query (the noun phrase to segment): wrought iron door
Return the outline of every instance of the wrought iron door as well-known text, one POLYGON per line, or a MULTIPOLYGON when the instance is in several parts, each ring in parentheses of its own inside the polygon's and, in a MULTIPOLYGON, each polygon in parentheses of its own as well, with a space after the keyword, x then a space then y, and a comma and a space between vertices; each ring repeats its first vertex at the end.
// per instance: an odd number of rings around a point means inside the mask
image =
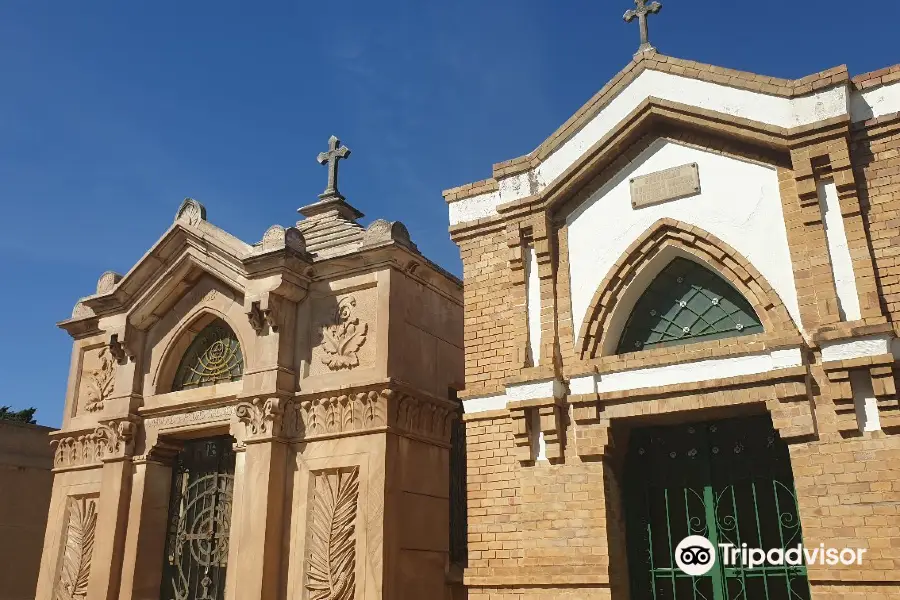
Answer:
POLYGON ((225 578, 227 563, 235 461, 232 447, 233 439, 227 436, 190 441, 179 454, 174 468, 161 590, 161 600, 222 600, 224 596, 225 578))
POLYGON ((724 566, 719 543, 766 549, 795 547, 803 541, 788 448, 773 429, 769 416, 755 416, 672 427, 645 428, 632 432, 626 464, 626 510, 632 600, 809 600, 810 595, 805 566, 763 566, 748 568, 739 564, 724 566), (690 534, 704 536, 718 549, 715 567, 706 575, 695 577, 684 574, 674 563, 674 551, 679 542, 690 534))

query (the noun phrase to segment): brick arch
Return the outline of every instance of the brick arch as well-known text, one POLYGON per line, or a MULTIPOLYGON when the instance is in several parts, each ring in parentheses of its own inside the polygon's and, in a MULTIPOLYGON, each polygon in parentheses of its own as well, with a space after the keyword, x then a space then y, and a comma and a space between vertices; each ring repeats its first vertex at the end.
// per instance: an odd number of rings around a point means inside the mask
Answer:
POLYGON ((611 326, 613 316, 619 308, 630 311, 633 305, 619 306, 624 294, 636 277, 649 268, 662 268, 666 264, 658 264, 656 258, 666 254, 687 255, 705 265, 721 276, 746 298, 756 312, 767 334, 781 333, 795 336, 800 340, 800 334, 778 294, 753 265, 735 249, 714 235, 702 229, 671 218, 664 218, 659 220, 629 246, 612 267, 596 291, 581 326, 576 351, 581 359, 590 359, 609 352, 611 345, 609 336, 618 334, 611 326))

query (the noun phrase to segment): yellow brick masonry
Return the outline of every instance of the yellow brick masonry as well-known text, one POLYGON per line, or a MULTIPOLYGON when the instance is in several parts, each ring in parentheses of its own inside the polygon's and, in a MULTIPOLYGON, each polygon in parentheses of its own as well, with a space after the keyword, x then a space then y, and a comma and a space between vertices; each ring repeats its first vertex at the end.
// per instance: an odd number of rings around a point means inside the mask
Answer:
MULTIPOLYGON (((514 403, 503 409, 466 415, 469 552, 464 578, 470 600, 538 600, 562 598, 626 600, 628 592, 620 486, 628 429, 644 425, 767 412, 790 448, 805 543, 867 548, 863 568, 811 566, 808 572, 815 600, 881 600, 900 598, 900 434, 900 407, 896 387, 900 372, 891 354, 822 363, 820 344, 900 331, 900 113, 852 125, 846 118, 788 131, 663 103, 648 103, 597 153, 609 155, 569 170, 558 187, 565 197, 551 202, 530 198, 501 208, 498 215, 452 228, 464 264, 465 298, 466 389, 460 397, 470 398, 505 392, 506 385, 556 377, 563 381, 576 376, 800 346, 804 365, 765 374, 619 392, 514 403), (800 334, 779 298, 751 264, 712 235, 676 222, 659 224, 656 238, 649 232, 616 262, 619 272, 599 285, 585 323, 572 322, 565 214, 657 136, 772 165, 777 169, 804 334, 800 334), (666 241, 700 254, 748 298, 764 321, 764 335, 612 356, 602 354, 604 328, 616 300, 655 243, 666 241), (834 281, 815 187, 832 178, 838 189, 863 314, 859 322, 840 322, 834 281), (541 367, 536 369, 525 360, 528 341, 522 249, 544 240, 541 268, 542 330, 541 367), (884 431, 860 434, 853 405, 850 372, 864 370, 871 378, 884 431), (548 461, 534 461, 527 444, 526 410, 539 410, 541 426, 558 446, 548 461)), ((534 167, 604 106, 643 69, 652 68, 774 95, 793 96, 841 83, 861 90, 900 80, 900 65, 850 80, 843 66, 796 81, 777 80, 653 54, 638 57, 533 153, 494 166, 494 178, 445 192, 449 202, 498 189, 496 179, 534 167)))

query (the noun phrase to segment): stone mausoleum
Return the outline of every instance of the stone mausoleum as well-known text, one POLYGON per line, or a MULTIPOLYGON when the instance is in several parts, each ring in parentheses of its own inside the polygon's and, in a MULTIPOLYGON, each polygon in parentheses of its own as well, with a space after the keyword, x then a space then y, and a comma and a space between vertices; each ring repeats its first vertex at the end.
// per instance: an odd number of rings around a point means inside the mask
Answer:
POLYGON ((492 178, 446 191, 451 231, 464 264, 465 362, 464 418, 467 454, 468 552, 463 578, 469 600, 803 600, 894 600, 900 597, 900 410, 896 382, 900 367, 900 65, 852 78, 843 65, 791 81, 667 57, 647 44, 647 15, 660 7, 639 0, 625 18, 640 18, 643 44, 635 58, 540 146, 525 156, 494 165, 492 178), (859 565, 714 566, 706 575, 690 577, 676 567, 675 546, 690 533, 720 544, 766 549, 835 547, 866 550, 859 565))
POLYGON ((71 318, 59 324, 75 339, 62 426, 55 434, 54 480, 37 594, 41 600, 237 600, 263 599, 354 600, 444 598, 450 589, 450 445, 460 409, 455 393, 463 379, 461 282, 419 254, 403 223, 375 220, 365 229, 357 221, 363 216, 337 192, 337 161, 350 152, 335 137, 318 161, 328 165, 328 186, 317 202, 300 209, 303 219, 293 226, 272 225, 256 244, 247 243, 212 225, 202 204, 185 199, 170 228, 127 274, 104 273, 94 294, 78 301, 71 318))

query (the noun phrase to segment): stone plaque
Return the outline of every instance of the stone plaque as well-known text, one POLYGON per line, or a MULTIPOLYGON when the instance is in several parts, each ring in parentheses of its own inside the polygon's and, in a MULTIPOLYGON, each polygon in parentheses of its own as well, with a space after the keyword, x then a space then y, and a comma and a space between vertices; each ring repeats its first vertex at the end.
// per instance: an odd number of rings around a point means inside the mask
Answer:
POLYGON ((631 202, 634 209, 667 201, 679 199, 699 194, 701 190, 700 184, 698 163, 690 163, 684 165, 636 177, 630 179, 631 202))

